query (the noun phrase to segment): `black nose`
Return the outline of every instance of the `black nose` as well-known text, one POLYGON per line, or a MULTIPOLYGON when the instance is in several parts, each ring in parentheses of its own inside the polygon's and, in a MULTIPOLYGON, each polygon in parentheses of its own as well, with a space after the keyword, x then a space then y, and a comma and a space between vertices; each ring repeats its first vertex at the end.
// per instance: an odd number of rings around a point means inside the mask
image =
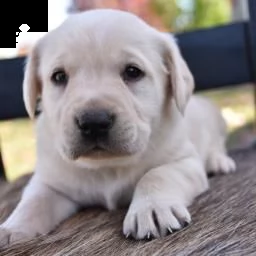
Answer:
POLYGON ((114 123, 115 117, 115 115, 105 110, 91 110, 81 114, 77 117, 76 118, 76 123, 80 131, 82 132, 83 136, 93 139, 100 137, 104 137, 108 135, 109 131, 112 127, 114 123))

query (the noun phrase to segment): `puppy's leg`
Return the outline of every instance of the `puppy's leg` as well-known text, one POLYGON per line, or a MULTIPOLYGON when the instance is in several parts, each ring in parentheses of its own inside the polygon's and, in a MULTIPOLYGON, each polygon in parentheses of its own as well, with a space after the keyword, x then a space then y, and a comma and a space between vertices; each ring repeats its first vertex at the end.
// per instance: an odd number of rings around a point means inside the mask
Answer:
POLYGON ((224 136, 220 134, 218 138, 210 145, 211 149, 209 151, 206 161, 206 169, 208 173, 227 173, 234 172, 236 169, 236 165, 234 161, 231 157, 228 156, 227 151, 225 145, 225 138, 224 136))
POLYGON ((206 161, 206 169, 208 173, 227 173, 234 172, 236 169, 236 165, 234 161, 231 157, 228 156, 226 146, 227 130, 227 126, 225 121, 219 110, 215 107, 214 107, 211 114, 209 114, 209 117, 216 121, 212 123, 212 127, 209 130, 211 131, 209 135, 210 137, 210 144, 207 146, 209 147, 207 156, 206 161))
POLYGON ((191 220, 191 218, 187 208, 196 196, 205 191, 208 187, 207 177, 200 161, 193 157, 177 161, 151 170, 143 176, 136 186, 134 196, 124 221, 123 232, 125 236, 132 236, 136 239, 150 238, 164 236, 187 225, 191 220))
POLYGON ((236 165, 233 159, 226 154, 225 152, 221 152, 221 151, 217 149, 212 151, 211 152, 208 159, 207 160, 207 172, 210 173, 227 173, 234 172, 236 169, 236 165))
POLYGON ((30 239, 38 235, 48 233, 57 225, 76 211, 77 207, 76 203, 67 198, 63 195, 53 190, 46 185, 40 182, 37 178, 33 177, 31 181, 26 188, 18 205, 14 211, 4 223, 0 225, 0 246, 2 246, 23 240, 30 239))

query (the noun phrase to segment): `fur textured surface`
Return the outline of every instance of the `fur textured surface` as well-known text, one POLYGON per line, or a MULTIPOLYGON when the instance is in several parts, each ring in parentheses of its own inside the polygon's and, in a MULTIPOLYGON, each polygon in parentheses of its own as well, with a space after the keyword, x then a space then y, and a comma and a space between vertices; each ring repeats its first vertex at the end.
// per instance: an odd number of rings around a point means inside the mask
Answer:
MULTIPOLYGON (((31 255, 35 256, 48 255, 60 256, 61 255, 69 256, 82 255, 115 255, 124 256, 147 255, 208 256, 223 255, 242 256, 256 255, 256 204, 255 200, 256 196, 256 149, 245 149, 231 154, 237 162, 238 170, 235 174, 210 177, 210 183, 211 189, 201 195, 198 199, 190 208, 193 221, 188 227, 164 238, 150 241, 137 241, 125 239, 122 234, 121 224, 125 213, 124 209, 111 212, 101 209, 87 209, 78 213, 60 225, 54 232, 49 235, 39 237, 25 243, 14 245, 6 249, 0 249, 0 255, 4 256, 19 255, 31 255)), ((29 176, 25 176, 12 184, 5 184, 3 181, 0 185, 0 217, 2 222, 7 217, 14 208, 19 200, 23 186, 24 186, 29 178, 29 176)))

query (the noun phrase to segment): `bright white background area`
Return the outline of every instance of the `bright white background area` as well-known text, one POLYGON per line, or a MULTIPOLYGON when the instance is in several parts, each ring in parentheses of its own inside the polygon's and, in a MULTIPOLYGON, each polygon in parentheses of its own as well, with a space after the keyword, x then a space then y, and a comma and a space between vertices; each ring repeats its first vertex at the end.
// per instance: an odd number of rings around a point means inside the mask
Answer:
MULTIPOLYGON (((69 0, 48 0, 48 31, 52 30, 58 26, 66 19, 68 15, 67 10, 70 5, 71 1, 69 0)), ((17 46, 17 48, 0 48, 0 58, 8 58, 13 57, 17 55, 18 48, 22 46, 23 45, 32 45, 41 37, 47 33, 48 32, 28 32, 24 34, 21 34, 19 38, 19 42, 17 46)), ((18 27, 16 32, 20 31, 19 30, 18 27)), ((22 24, 22 20, 20 24, 21 26, 22 24)), ((31 24, 26 24, 29 25, 31 24)))

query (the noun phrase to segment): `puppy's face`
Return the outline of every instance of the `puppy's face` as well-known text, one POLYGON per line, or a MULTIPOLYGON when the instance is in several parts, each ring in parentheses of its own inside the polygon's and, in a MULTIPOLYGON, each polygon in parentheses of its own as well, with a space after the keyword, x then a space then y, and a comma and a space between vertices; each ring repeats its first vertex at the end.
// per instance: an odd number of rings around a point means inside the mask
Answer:
POLYGON ((110 161, 118 157, 132 157, 144 152, 147 148, 150 140, 163 121, 164 109, 172 93, 181 112, 183 111, 192 88, 193 80, 172 39, 167 40, 166 36, 155 30, 133 15, 121 11, 99 10, 75 15, 69 19, 61 26, 41 40, 31 54, 26 70, 24 84, 24 99, 28 112, 32 116, 34 111, 36 98, 40 95, 42 99, 42 112, 53 136, 53 142, 61 155, 67 159, 85 162, 103 159, 110 161))

